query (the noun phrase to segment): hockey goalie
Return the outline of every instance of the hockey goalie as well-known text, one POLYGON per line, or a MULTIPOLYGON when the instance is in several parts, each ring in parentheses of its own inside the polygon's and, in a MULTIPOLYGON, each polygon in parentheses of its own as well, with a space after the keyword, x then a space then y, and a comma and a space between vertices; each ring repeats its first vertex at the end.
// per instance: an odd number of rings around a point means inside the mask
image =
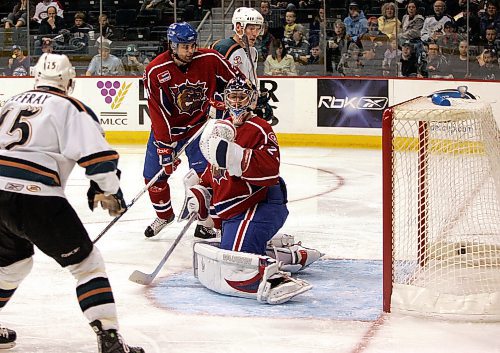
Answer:
POLYGON ((224 92, 224 102, 228 115, 227 120, 215 120, 205 128, 200 140, 200 149, 209 163, 200 179, 190 183, 185 182, 187 191, 182 214, 186 216, 194 212, 201 221, 215 221, 222 234, 220 242, 199 242, 194 245, 194 261, 195 275, 203 285, 212 290, 222 294, 257 299, 260 303, 279 304, 311 289, 311 285, 305 281, 291 277, 289 272, 298 272, 323 256, 319 251, 294 244, 293 237, 277 234, 288 216, 286 186, 284 180, 279 176, 280 156, 276 137, 270 125, 253 113, 257 99, 257 91, 253 83, 243 77, 237 77, 229 81, 224 92))

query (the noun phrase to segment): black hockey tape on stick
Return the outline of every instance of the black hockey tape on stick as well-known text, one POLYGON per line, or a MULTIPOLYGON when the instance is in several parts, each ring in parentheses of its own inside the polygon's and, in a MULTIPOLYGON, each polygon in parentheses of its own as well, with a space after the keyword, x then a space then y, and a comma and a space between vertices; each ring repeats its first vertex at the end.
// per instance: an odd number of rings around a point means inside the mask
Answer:
POLYGON ((185 225, 166 253, 157 266, 153 272, 149 274, 144 273, 138 270, 136 270, 129 276, 129 280, 136 283, 144 285, 149 285, 155 278, 174 250, 178 244, 193 222, 197 219, 197 214, 193 212, 185 225))
MULTIPOLYGON (((142 195, 162 176, 165 170, 162 167, 160 170, 141 190, 127 206, 127 207, 123 213, 113 219, 99 234, 92 242, 94 244, 115 224, 142 195)), ((195 139, 199 137, 208 123, 210 119, 207 120, 202 126, 179 150, 176 155, 177 156, 181 155, 185 150, 195 139)))

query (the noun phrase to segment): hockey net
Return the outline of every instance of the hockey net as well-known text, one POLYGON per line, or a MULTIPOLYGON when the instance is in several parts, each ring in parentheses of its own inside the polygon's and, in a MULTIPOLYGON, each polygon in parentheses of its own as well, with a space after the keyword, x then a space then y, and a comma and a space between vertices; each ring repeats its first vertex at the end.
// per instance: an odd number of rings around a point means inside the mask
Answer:
POLYGON ((420 97, 385 110, 383 119, 384 237, 384 310, 471 320, 500 321, 500 134, 489 104, 475 100, 451 99, 453 105, 448 107, 435 105, 426 97, 420 97))

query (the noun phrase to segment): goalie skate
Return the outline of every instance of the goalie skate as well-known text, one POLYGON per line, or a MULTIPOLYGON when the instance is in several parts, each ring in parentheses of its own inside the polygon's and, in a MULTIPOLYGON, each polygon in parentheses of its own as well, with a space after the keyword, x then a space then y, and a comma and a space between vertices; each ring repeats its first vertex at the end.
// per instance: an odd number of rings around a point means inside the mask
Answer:
POLYGON ((164 228, 173 222, 175 218, 175 215, 172 215, 171 217, 165 220, 157 217, 153 222, 152 224, 147 227, 144 233, 146 237, 150 238, 155 236, 164 228))
POLYGON ((16 332, 0 325, 0 349, 8 349, 12 348, 16 345, 15 341, 17 337, 16 332))
POLYGON ((272 305, 285 303, 294 297, 311 289, 312 285, 303 280, 293 278, 282 272, 278 272, 267 279, 267 281, 260 284, 264 286, 261 293, 260 287, 257 296, 257 301, 267 303, 272 305))
POLYGON ((125 344, 122 337, 118 334, 116 330, 103 330, 101 322, 98 320, 96 320, 90 323, 92 329, 97 333, 97 339, 98 343, 99 353, 145 353, 141 347, 132 347, 125 344))

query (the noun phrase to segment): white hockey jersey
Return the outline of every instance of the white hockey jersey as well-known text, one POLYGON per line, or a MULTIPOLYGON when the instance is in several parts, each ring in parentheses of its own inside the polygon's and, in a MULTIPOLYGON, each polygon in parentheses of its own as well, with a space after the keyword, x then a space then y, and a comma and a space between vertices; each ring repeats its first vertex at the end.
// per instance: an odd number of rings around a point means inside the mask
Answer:
POLYGON ((216 50, 220 53, 225 56, 228 61, 235 66, 244 74, 246 78, 253 82, 257 82, 257 73, 256 73, 258 58, 258 50, 254 47, 250 47, 250 54, 253 62, 253 66, 244 48, 239 44, 232 38, 227 38, 218 41, 213 44, 212 48, 216 50))
POLYGON ((114 194, 119 190, 119 180, 117 173, 118 153, 111 148, 104 138, 102 129, 95 114, 81 102, 56 90, 31 90, 10 98, 0 111, 0 189, 24 194, 65 197, 64 190, 69 176, 76 162, 83 167, 88 178, 95 181, 104 192, 114 194))

